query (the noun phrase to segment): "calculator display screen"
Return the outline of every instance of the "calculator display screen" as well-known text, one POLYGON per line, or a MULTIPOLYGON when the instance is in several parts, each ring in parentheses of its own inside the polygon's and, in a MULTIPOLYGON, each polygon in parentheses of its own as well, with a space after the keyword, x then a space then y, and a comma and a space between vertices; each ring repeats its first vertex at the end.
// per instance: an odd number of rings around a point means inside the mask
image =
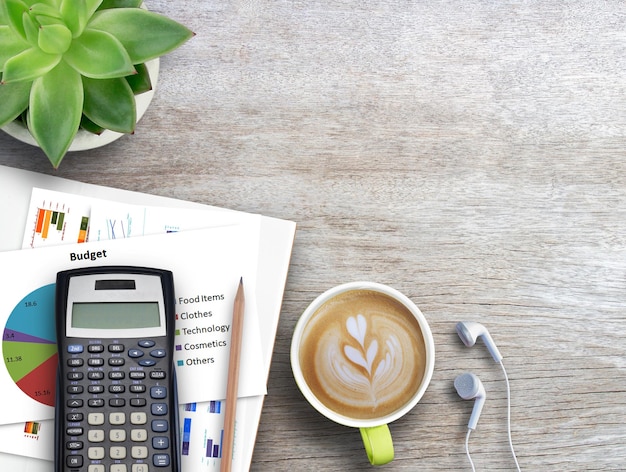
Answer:
POLYGON ((159 304, 155 302, 90 302, 88 303, 73 303, 72 307, 71 324, 72 328, 97 329, 130 329, 160 327, 160 319, 159 304))

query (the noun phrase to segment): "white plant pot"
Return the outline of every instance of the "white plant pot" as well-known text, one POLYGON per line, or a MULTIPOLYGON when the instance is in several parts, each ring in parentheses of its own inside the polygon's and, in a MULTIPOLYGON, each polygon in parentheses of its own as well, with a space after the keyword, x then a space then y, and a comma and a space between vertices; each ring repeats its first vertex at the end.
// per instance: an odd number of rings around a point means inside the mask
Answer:
MULTIPOLYGON (((100 147, 110 143, 125 135, 120 133, 109 130, 105 130, 99 135, 94 134, 83 129, 79 129, 68 151, 80 151, 92 149, 100 147)), ((151 90, 135 96, 137 121, 139 121, 146 111, 152 100, 155 92, 158 79, 160 62, 158 57, 145 63, 149 74, 152 86, 151 90)), ((14 121, 2 127, 3 131, 22 142, 38 147, 39 146, 26 127, 22 122, 14 121)))

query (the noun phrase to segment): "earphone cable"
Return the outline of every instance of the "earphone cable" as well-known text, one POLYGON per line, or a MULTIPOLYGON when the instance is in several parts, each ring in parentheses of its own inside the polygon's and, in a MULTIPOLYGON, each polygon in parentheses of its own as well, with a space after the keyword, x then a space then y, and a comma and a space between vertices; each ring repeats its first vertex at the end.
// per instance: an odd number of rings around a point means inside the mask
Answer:
POLYGON ((521 471, 514 449, 512 440, 511 425, 511 401, 510 386, 508 376, 505 367, 500 359, 499 363, 501 367, 504 374, 506 384, 507 394, 507 422, 508 438, 510 449, 518 471, 519 472, 521 471))
POLYGON ((468 428, 466 436, 465 444, 466 454, 470 464, 472 468, 472 471, 475 472, 475 469, 474 464, 469 451, 469 439, 472 429, 468 428))

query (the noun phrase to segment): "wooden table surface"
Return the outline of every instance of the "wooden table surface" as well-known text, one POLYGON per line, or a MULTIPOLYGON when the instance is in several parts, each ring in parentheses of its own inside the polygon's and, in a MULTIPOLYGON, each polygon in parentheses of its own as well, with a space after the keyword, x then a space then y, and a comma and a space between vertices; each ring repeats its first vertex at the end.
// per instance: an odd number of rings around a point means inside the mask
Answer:
POLYGON ((98 150, 69 154, 55 172, 41 152, 0 132, 0 164, 88 182, 200 202, 297 221, 298 227, 263 413, 252 465, 254 471, 346 471, 370 469, 357 431, 327 421, 308 405, 296 387, 289 365, 289 345, 296 319, 318 294, 337 283, 365 279, 393 285, 414 300, 429 321, 438 351, 434 375, 424 398, 411 413, 391 425, 397 459, 381 471, 471 470, 463 448, 472 402, 460 400, 453 387, 454 377, 467 370, 479 375, 487 391, 487 402, 469 445, 477 470, 514 470, 506 435, 506 392, 502 372, 482 345, 464 348, 454 331, 456 321, 467 319, 485 324, 501 351, 511 382, 512 439, 523 471, 625 470, 626 453, 626 117, 626 3, 619 1, 390 1, 147 0, 148 7, 183 22, 198 34, 190 42, 162 59, 157 95, 134 134, 98 150))

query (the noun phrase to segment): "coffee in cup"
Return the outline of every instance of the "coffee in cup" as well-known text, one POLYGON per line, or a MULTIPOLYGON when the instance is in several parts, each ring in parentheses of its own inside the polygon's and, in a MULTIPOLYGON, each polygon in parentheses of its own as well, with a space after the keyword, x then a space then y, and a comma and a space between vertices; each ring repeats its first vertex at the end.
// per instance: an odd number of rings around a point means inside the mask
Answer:
POLYGON ((430 381, 434 366, 434 344, 428 324, 419 309, 405 296, 391 287, 369 282, 357 282, 336 287, 319 296, 305 311, 295 328, 291 350, 291 362, 296 382, 306 398, 321 413, 338 423, 360 428, 370 461, 375 464, 383 464, 393 459, 393 447, 387 424, 406 414, 419 401, 430 381))

